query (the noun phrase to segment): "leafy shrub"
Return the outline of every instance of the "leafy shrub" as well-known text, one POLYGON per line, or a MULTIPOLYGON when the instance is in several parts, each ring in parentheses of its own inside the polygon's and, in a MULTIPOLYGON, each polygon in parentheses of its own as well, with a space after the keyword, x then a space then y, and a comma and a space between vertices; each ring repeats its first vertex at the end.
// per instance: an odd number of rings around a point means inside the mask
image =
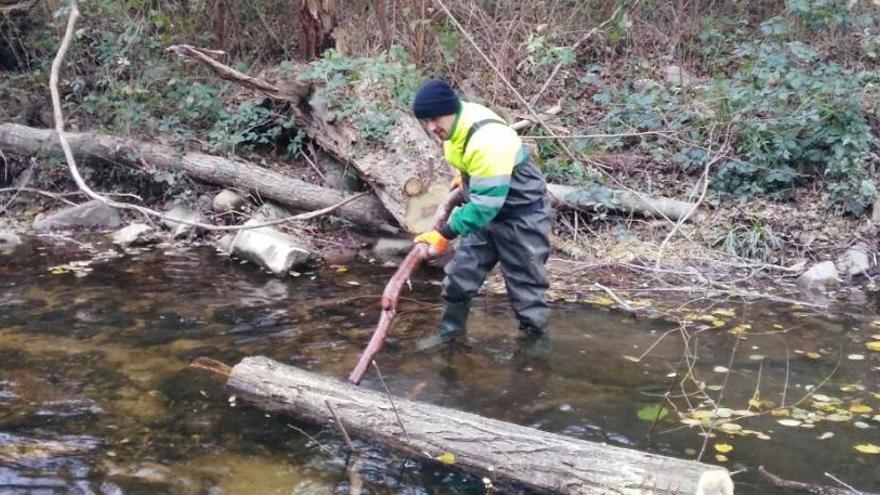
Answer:
POLYGON ((787 197, 795 186, 813 178, 823 178, 832 196, 832 206, 852 214, 862 214, 874 196, 874 187, 870 180, 872 164, 868 154, 877 141, 862 113, 863 86, 878 77, 875 72, 850 73, 834 62, 825 62, 807 46, 798 42, 764 42, 742 47, 739 53, 743 64, 732 78, 716 82, 712 95, 719 101, 719 120, 734 122, 735 148, 742 160, 725 162, 720 168, 717 185, 725 191, 741 196, 766 193, 781 198, 787 197))
POLYGON ((395 47, 374 57, 343 57, 333 50, 328 50, 323 57, 310 63, 308 68, 296 75, 300 80, 321 82, 320 87, 311 98, 312 107, 326 107, 327 119, 347 121, 356 128, 363 141, 371 145, 380 145, 386 142, 398 120, 398 108, 408 108, 422 79, 421 75, 403 50, 395 47))
POLYGON ((774 233, 771 227, 765 225, 757 220, 753 220, 747 225, 737 225, 730 227, 728 231, 713 241, 713 247, 720 247, 729 255, 764 261, 773 261, 781 258, 783 244, 779 237, 774 233))

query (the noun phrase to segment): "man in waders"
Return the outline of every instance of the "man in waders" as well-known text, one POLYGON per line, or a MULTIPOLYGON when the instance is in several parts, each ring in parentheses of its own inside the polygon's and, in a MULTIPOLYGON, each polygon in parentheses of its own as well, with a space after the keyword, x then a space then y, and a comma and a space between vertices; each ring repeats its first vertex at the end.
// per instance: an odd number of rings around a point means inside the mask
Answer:
POLYGON ((413 104, 413 112, 426 126, 428 131, 442 141, 445 160, 456 170, 456 182, 463 186, 465 203, 453 210, 446 224, 437 230, 417 235, 415 241, 429 246, 434 256, 444 251, 449 240, 459 236, 463 238, 451 261, 446 267, 443 287, 444 311, 438 328, 431 336, 419 342, 418 349, 424 350, 452 340, 463 332, 472 301, 490 270, 500 262, 510 302, 519 321, 519 328, 528 336, 543 335, 547 322, 549 309, 544 297, 549 284, 545 266, 549 254, 550 208, 544 179, 514 130, 494 112, 478 104, 461 101, 446 81, 430 80, 421 85, 413 104))

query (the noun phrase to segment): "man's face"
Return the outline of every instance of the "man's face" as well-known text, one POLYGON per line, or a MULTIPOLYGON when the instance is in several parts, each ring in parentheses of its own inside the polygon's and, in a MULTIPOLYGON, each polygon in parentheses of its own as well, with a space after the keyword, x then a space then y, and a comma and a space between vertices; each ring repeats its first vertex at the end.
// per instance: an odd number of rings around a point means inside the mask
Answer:
POLYGON ((424 120, 428 132, 437 137, 442 141, 446 140, 449 138, 455 119, 455 114, 452 114, 435 117, 430 117, 424 120))

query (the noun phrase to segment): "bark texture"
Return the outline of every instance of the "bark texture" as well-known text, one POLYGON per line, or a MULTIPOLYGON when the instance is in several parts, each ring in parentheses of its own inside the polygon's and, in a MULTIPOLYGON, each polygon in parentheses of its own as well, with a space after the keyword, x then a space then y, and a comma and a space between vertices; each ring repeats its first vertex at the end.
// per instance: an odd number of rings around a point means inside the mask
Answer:
MULTIPOLYGON (((380 148, 363 143, 356 129, 342 125, 329 113, 325 103, 313 102, 309 97, 313 92, 310 84, 292 78, 281 81, 273 81, 244 74, 212 58, 207 51, 187 45, 176 45, 168 48, 172 52, 203 64, 219 77, 231 81, 275 99, 288 102, 297 125, 307 133, 314 142, 337 159, 354 167, 371 187, 379 200, 398 223, 412 233, 421 231, 445 196, 445 188, 428 187, 432 184, 448 183, 451 176, 449 168, 443 163, 439 152, 416 119, 407 112, 392 108, 395 124, 389 134, 390 142, 380 148)), ((359 100, 369 101, 374 98, 368 86, 355 88, 359 100)))
POLYGON ((360 388, 276 362, 264 357, 248 357, 232 369, 227 384, 237 395, 268 411, 290 413, 322 424, 333 418, 327 406, 328 401, 349 433, 419 456, 436 457, 446 453, 453 454, 457 466, 479 473, 492 472, 492 476, 543 492, 563 494, 600 495, 696 494, 700 478, 704 475, 728 477, 723 468, 570 438, 451 409, 396 398, 394 402, 400 423, 386 395, 360 388))
MULTIPOLYGON (((335 190, 318 186, 245 162, 194 152, 182 152, 168 146, 108 135, 89 133, 66 133, 75 155, 81 158, 134 165, 144 169, 182 170, 195 179, 214 184, 244 189, 259 197, 275 200, 298 209, 311 210, 328 207, 343 200, 342 194, 335 190)), ((54 131, 27 127, 15 124, 0 124, 0 148, 22 154, 32 154, 44 152, 61 152, 60 144, 54 131)), ((360 225, 373 228, 387 228, 388 222, 383 206, 372 197, 366 196, 338 209, 341 215, 360 225)))
MULTIPOLYGON (((613 189, 597 185, 579 187, 553 184, 549 184, 548 189, 557 208, 566 207, 594 209, 601 208, 624 213, 633 213, 649 217, 666 217, 674 221, 684 217, 694 207, 693 203, 667 198, 640 195, 633 192, 613 189)), ((695 221, 700 219, 700 214, 694 214, 688 220, 695 221)))

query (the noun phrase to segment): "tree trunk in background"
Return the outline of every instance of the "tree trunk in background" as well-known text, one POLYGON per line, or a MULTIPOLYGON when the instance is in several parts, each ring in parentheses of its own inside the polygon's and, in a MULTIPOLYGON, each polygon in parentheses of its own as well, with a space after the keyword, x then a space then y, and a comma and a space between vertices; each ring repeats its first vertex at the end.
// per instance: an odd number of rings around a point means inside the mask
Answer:
MULTIPOLYGON (((391 142, 384 146, 363 146, 358 130, 347 125, 341 125, 328 111, 326 103, 315 102, 308 97, 315 92, 310 84, 301 82, 292 77, 274 82, 244 74, 212 58, 208 53, 188 45, 175 45, 167 49, 185 57, 194 59, 205 65, 222 79, 229 80, 278 100, 289 102, 297 125, 320 147, 341 162, 355 168, 398 224, 413 234, 431 229, 434 212, 446 195, 451 174, 449 167, 442 162, 441 154, 419 123, 407 110, 391 109, 396 121, 389 133, 391 142)), ((357 87, 352 97, 369 101, 369 88, 357 87)))
MULTIPOLYGON (((115 136, 87 133, 65 133, 75 154, 79 157, 119 164, 133 165, 140 168, 173 171, 181 170, 195 179, 214 184, 244 189, 258 197, 275 200, 291 207, 306 210, 315 210, 333 205, 345 199, 339 191, 314 185, 249 163, 195 152, 181 152, 172 147, 115 136)), ((20 154, 32 154, 50 152, 61 153, 61 147, 54 130, 35 129, 15 124, 0 124, 0 148, 20 154)), ((383 207, 374 197, 366 196, 342 207, 338 210, 341 215, 355 223, 370 228, 386 228, 389 224, 388 216, 383 207)))
POLYGON ((298 13, 300 22, 299 53, 302 59, 311 60, 320 56, 322 52, 334 46, 332 35, 337 23, 336 13, 337 9, 336 0, 298 0, 298 13))
POLYGON ((382 36, 383 48, 386 50, 390 49, 393 37, 391 31, 386 5, 386 0, 373 0, 374 11, 380 30, 382 36))

